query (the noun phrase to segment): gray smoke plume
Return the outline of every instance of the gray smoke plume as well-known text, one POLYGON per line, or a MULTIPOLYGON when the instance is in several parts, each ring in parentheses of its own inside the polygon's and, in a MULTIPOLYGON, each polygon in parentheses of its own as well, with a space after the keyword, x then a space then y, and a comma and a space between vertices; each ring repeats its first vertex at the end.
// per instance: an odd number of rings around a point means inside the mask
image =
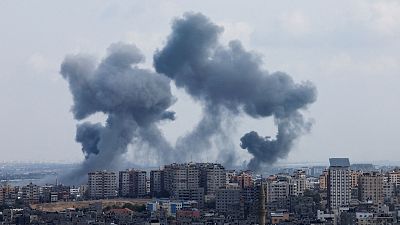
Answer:
MULTIPOLYGON (((86 159, 79 170, 74 173, 72 177, 65 178, 79 180, 81 176, 91 170, 113 168, 115 163, 127 151, 127 147, 135 136, 142 141, 150 141, 156 136, 163 140, 162 134, 155 125, 158 121, 168 119, 172 121, 175 117, 175 113, 166 110, 176 101, 171 92, 169 79, 156 73, 137 67, 145 58, 134 45, 118 43, 110 46, 106 57, 97 65, 95 60, 89 56, 79 55, 67 56, 61 66, 61 74, 69 83, 69 87, 73 97, 73 103, 72 111, 76 120, 81 120, 99 112, 103 113, 108 117, 105 124, 85 122, 77 125, 76 141, 82 144, 82 150, 86 159), (147 133, 148 139, 143 133, 147 133)), ((167 145, 162 148, 166 156, 171 148, 167 145)))
POLYGON ((246 149, 254 156, 248 164, 248 167, 254 170, 260 169, 260 166, 264 164, 270 164, 274 163, 277 159, 286 157, 293 145, 295 140, 302 134, 309 131, 311 127, 311 122, 306 122, 300 113, 292 113, 291 115, 285 118, 275 119, 275 123, 277 124, 278 130, 275 140, 270 137, 260 137, 256 131, 252 131, 244 135, 241 139, 241 148, 246 149))
POLYGON ((74 103, 72 109, 75 119, 80 121, 100 112, 107 116, 106 124, 86 122, 77 124, 76 141, 81 143, 85 159, 80 169, 65 179, 78 180, 90 170, 115 168, 126 152, 129 144, 133 144, 136 149, 152 155, 158 154, 161 163, 181 162, 193 157, 197 162, 214 145, 220 149, 218 156, 226 164, 232 164, 238 160, 229 132, 235 129, 233 119, 242 113, 255 118, 273 117, 278 128, 278 133, 274 139, 263 138, 253 131, 246 134, 241 138, 241 147, 254 156, 248 164, 249 169, 258 170, 262 165, 274 163, 278 159, 286 156, 297 138, 302 134, 309 131, 311 124, 305 120, 299 110, 304 109, 316 99, 316 88, 309 82, 295 83, 289 75, 281 72, 270 73, 262 69, 263 63, 259 55, 245 50, 239 41, 232 41, 226 46, 219 43, 218 39, 223 29, 211 22, 201 14, 188 13, 173 22, 172 31, 164 47, 154 54, 154 66, 157 73, 137 67, 145 59, 138 49, 133 45, 118 43, 110 46, 106 57, 99 63, 91 57, 83 55, 67 56, 61 66, 61 74, 68 81, 74 103), (173 80, 178 88, 182 88, 203 106, 203 117, 193 130, 178 139, 174 148, 170 145, 158 127, 158 122, 162 120, 175 120, 175 113, 167 109, 176 101, 171 93, 170 80, 173 80))
POLYGON ((186 146, 184 150, 201 154, 205 146, 198 148, 192 144, 202 139, 207 145, 211 137, 224 131, 220 118, 226 116, 221 108, 228 110, 230 115, 236 115, 240 113, 244 113, 254 118, 268 117, 273 116, 278 127, 278 133, 275 140, 260 138, 257 133, 253 131, 243 136, 241 146, 254 156, 248 165, 250 169, 257 170, 263 164, 273 163, 279 158, 285 157, 296 139, 304 132, 309 130, 310 124, 305 122, 299 111, 316 100, 316 89, 311 82, 295 83, 289 75, 281 72, 270 73, 262 69, 262 61, 259 55, 245 50, 239 41, 232 41, 226 46, 221 45, 218 41, 219 36, 223 29, 209 21, 210 20, 201 14, 186 13, 183 17, 174 21, 171 33, 164 48, 156 52, 154 58, 154 65, 157 72, 164 74, 173 80, 178 88, 182 88, 195 99, 204 104, 204 117, 195 130, 180 140, 180 146, 186 146))

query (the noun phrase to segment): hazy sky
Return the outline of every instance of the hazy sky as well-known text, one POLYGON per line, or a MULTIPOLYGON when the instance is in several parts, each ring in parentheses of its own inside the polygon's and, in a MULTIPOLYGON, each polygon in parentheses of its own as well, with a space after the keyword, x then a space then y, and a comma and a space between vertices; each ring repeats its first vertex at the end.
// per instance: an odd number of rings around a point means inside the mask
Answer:
MULTIPOLYGON (((326 162, 330 156, 350 157, 351 161, 398 160, 400 156, 398 140, 400 121, 400 1, 264 1, 163 1, 72 1, 26 1, 4 0, 0 2, 0 161, 79 161, 83 159, 80 147, 74 140, 76 124, 70 112, 72 100, 67 84, 58 73, 62 61, 67 53, 86 53, 102 58, 109 44, 120 41, 136 44, 146 56, 146 67, 151 68, 154 50, 162 47, 169 33, 172 19, 180 16, 187 11, 201 12, 225 29, 222 39, 225 44, 232 39, 239 39, 245 47, 263 55, 266 69, 270 71, 283 71, 293 76, 296 81, 310 80, 318 87, 318 100, 306 111, 306 116, 316 121, 310 134, 303 136, 284 162, 326 162)), ((165 134, 172 143, 179 136, 190 130, 199 118, 202 109, 182 91, 173 89, 178 101, 172 109, 177 112, 177 120, 162 125, 165 134)), ((276 129, 271 120, 256 120, 242 117, 237 131, 232 131, 233 140, 237 140, 238 148, 245 160, 249 156, 239 148, 239 137, 250 130, 273 136, 276 129)), ((100 115, 91 119, 102 121, 104 117, 100 115)), ((137 156, 127 154, 135 161, 137 156)))

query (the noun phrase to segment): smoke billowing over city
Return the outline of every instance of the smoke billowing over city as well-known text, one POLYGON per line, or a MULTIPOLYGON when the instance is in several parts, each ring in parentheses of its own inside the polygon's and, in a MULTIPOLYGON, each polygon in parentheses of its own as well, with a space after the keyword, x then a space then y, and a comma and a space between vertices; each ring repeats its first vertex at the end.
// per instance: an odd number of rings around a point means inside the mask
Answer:
MULTIPOLYGON (((270 73, 262 69, 262 61, 259 55, 245 50, 239 41, 231 41, 228 46, 221 45, 218 40, 223 28, 214 24, 201 14, 190 14, 185 14, 183 18, 175 20, 172 27, 172 33, 168 38, 166 46, 157 52, 154 57, 155 67, 158 72, 166 75, 174 81, 177 87, 184 88, 187 93, 204 104, 205 119, 212 118, 211 130, 221 127, 221 114, 225 110, 230 111, 223 116, 236 116, 243 113, 255 118, 261 118, 273 116, 278 127, 278 133, 275 140, 261 139, 256 132, 250 132, 241 138, 241 147, 247 150, 253 157, 248 165, 250 169, 257 170, 264 163, 273 163, 278 159, 286 156, 295 139, 301 134, 309 130, 310 124, 303 119, 300 110, 316 100, 316 89, 311 83, 307 82, 296 84, 290 76, 282 72, 270 73)), ((208 137, 208 129, 199 130, 195 132, 202 137, 208 137)), ((219 130, 224 133, 224 128, 219 130)))
POLYGON ((87 1, 72 0, 62 1, 43 0, 39 1, 0 1, 0 125, 0 225, 21 224, 122 224, 168 225, 199 224, 319 225, 400 224, 400 154, 398 142, 400 85, 400 1, 232 1, 228 0, 208 1, 157 0, 87 1))
POLYGON ((159 163, 182 162, 202 154, 218 142, 227 144, 218 148, 219 161, 229 165, 245 162, 238 156, 237 151, 247 151, 252 157, 246 164, 249 169, 258 170, 265 165, 271 165, 279 159, 285 158, 299 137, 311 130, 311 124, 300 112, 316 100, 316 88, 309 81, 296 83, 289 74, 281 72, 270 73, 263 68, 263 62, 259 54, 246 50, 238 40, 230 41, 226 47, 219 40, 224 28, 213 23, 204 15, 197 13, 186 13, 181 17, 175 19, 172 24, 172 31, 166 39, 165 46, 160 47, 154 54, 154 71, 140 68, 140 63, 144 61, 144 57, 136 46, 129 44, 117 43, 110 46, 104 59, 99 62, 87 55, 68 55, 61 66, 61 74, 68 82, 73 98, 72 114, 78 122, 75 140, 81 144, 85 159, 77 173, 86 174, 89 170, 113 168, 124 156, 130 144, 146 148, 149 154, 157 154, 162 156, 159 163), (167 141, 159 127, 161 120, 173 123, 176 115, 169 109, 177 99, 171 94, 171 84, 183 90, 202 106, 203 116, 193 130, 178 138, 176 143, 172 144, 167 141), (229 135, 226 122, 242 115, 258 119, 272 117, 277 127, 277 134, 265 134, 261 135, 249 128, 249 132, 243 135, 238 145, 238 140, 232 140, 229 135), (97 113, 103 113, 108 118, 104 124, 82 121, 97 113))
MULTIPOLYGON (((76 120, 81 120, 100 112, 108 116, 105 124, 85 122, 77 125, 76 141, 82 144, 82 150, 85 156, 85 160, 82 164, 79 173, 84 174, 93 169, 100 169, 113 168, 123 154, 126 153, 128 144, 132 142, 134 137, 139 137, 141 141, 154 141, 146 139, 161 133, 154 124, 161 120, 174 120, 174 113, 167 110, 175 101, 171 92, 168 78, 150 71, 138 68, 137 64, 144 60, 139 50, 133 45, 118 43, 110 46, 108 50, 108 54, 97 66, 93 58, 83 55, 67 56, 61 66, 61 73, 68 82, 73 98, 74 103, 72 111, 76 120), (143 135, 149 131, 153 135, 143 135)), ((163 151, 167 155, 171 154, 165 146, 157 146, 159 151, 163 151)))

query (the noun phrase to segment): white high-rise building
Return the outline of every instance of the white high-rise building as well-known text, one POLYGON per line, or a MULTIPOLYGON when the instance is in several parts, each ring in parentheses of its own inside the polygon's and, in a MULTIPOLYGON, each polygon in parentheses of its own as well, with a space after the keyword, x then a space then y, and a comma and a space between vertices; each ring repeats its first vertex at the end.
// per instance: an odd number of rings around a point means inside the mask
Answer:
POLYGON ((330 164, 328 175, 328 190, 329 208, 332 210, 338 209, 340 207, 348 207, 351 199, 351 176, 350 163, 348 158, 329 158, 330 164))

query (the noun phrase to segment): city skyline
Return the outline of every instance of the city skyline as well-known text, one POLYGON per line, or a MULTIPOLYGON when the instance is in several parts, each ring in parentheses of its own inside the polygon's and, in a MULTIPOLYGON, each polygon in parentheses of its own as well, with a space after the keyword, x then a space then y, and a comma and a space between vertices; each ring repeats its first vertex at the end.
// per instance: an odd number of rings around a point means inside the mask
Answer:
MULTIPOLYGON (((307 109, 306 116, 315 120, 311 133, 302 136, 287 157, 277 163, 290 163, 311 161, 324 162, 331 156, 356 158, 363 162, 383 161, 400 155, 396 142, 396 129, 400 122, 395 113, 400 109, 397 101, 400 94, 396 86, 399 82, 399 44, 395 41, 400 32, 397 28, 400 13, 400 3, 391 1, 371 2, 353 1, 349 4, 342 2, 337 5, 332 4, 329 11, 323 3, 287 3, 257 2, 247 5, 232 4, 224 14, 219 14, 212 3, 208 2, 200 5, 174 2, 165 2, 160 5, 156 2, 143 3, 129 2, 97 4, 92 11, 90 3, 83 4, 81 9, 75 9, 76 14, 73 18, 61 8, 72 9, 75 4, 63 2, 59 7, 43 0, 35 6, 41 13, 30 11, 29 3, 23 4, 2 2, 0 9, 1 22, 8 31, 0 45, 2 50, 0 56, 2 69, 0 88, 0 100, 6 105, 0 114, 2 125, 0 129, 0 151, 3 161, 54 161, 81 162, 84 157, 78 144, 74 142, 76 124, 69 111, 72 103, 68 87, 59 74, 60 66, 66 54, 81 53, 93 55, 99 59, 103 57, 106 48, 112 43, 122 41, 135 44, 147 58, 143 68, 152 68, 153 53, 164 46, 171 27, 171 21, 189 11, 200 12, 225 29, 222 35, 222 44, 232 39, 239 39, 246 49, 262 54, 265 67, 269 72, 282 71, 291 75, 296 82, 308 80, 314 83, 318 91, 318 100, 307 109), (158 14, 161 21, 152 21, 152 14, 158 14), (254 19, 252 11, 259 11, 260 19, 254 19), (340 10, 345 3, 349 11, 340 10), (21 14, 12 15, 17 9, 21 14), (317 20, 323 14, 330 15, 317 20)), ((170 108, 176 112, 177 118, 173 123, 162 123, 160 127, 169 142, 175 143, 176 139, 192 128, 201 117, 201 107, 181 90, 172 85, 172 94, 178 96, 178 101, 170 108)), ((235 119, 239 125, 231 135, 242 161, 249 160, 249 155, 239 145, 241 135, 253 129, 264 135, 275 136, 276 128, 271 119, 258 120, 241 116, 235 119)), ((136 155, 130 150, 125 157, 134 161, 141 157, 145 160, 156 156, 136 155)), ((99 113, 88 119, 104 123, 105 117, 99 113)), ((208 153, 211 159, 217 152, 213 150, 208 153)), ((225 5, 222 1, 218 6, 225 5)))
POLYGON ((79 184, 46 183, 42 185, 35 182, 17 186, 6 182, 0 183, 0 205, 4 211, 0 220, 8 224, 12 221, 23 221, 24 217, 29 217, 30 224, 45 224, 45 221, 75 221, 89 221, 91 215, 96 214, 96 221, 124 221, 131 224, 166 224, 173 221, 180 223, 195 222, 202 224, 212 221, 222 221, 226 223, 261 224, 317 224, 330 225, 347 224, 351 225, 364 224, 372 225, 382 221, 386 224, 395 224, 399 222, 398 209, 398 192, 400 173, 399 167, 381 168, 366 164, 351 164, 349 158, 329 158, 330 165, 326 167, 301 167, 278 170, 267 176, 261 176, 250 171, 230 170, 220 164, 210 163, 176 163, 165 165, 160 169, 148 171, 133 168, 118 171, 92 171, 87 174, 86 182, 79 184), (70 217, 77 214, 81 215, 76 217, 70 217))

